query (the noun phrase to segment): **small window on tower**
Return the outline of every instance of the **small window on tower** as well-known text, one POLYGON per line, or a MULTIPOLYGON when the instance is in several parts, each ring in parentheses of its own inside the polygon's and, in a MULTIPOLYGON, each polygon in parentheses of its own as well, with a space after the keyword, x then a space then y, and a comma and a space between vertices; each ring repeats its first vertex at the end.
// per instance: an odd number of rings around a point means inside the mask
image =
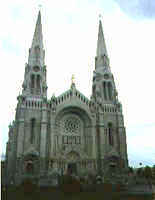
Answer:
POLYGON ((81 144, 81 140, 80 136, 77 136, 76 139, 76 144, 81 144))
POLYGON ((67 138, 68 140, 67 136, 63 136, 63 144, 67 144, 67 138))
POLYGON ((103 87, 104 99, 107 100, 107 82, 103 82, 103 87))
POLYGON ((36 120, 34 118, 32 119, 31 120, 31 129, 30 142, 32 145, 34 143, 34 139, 35 127, 36 120))
POLYGON ((40 89, 40 79, 41 79, 39 74, 38 76, 37 74, 37 89, 40 89))
POLYGON ((114 141, 113 140, 113 130, 112 132, 113 128, 111 123, 108 123, 108 134, 109 140, 109 144, 113 146, 114 141))
POLYGON ((108 88, 109 100, 112 100, 112 86, 111 82, 108 82, 108 88))
POLYGON ((31 76, 31 88, 34 88, 35 84, 35 75, 33 73, 31 76))

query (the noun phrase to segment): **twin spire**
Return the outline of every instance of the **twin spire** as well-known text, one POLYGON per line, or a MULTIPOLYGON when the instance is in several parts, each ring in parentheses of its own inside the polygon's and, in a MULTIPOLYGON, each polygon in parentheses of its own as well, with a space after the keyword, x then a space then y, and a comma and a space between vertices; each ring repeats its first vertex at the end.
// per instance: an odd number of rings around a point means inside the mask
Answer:
MULTIPOLYGON (((43 46, 43 36, 42 31, 41 16, 41 12, 39 11, 37 20, 34 33, 31 47, 29 50, 28 64, 26 65, 24 82, 23 85, 23 94, 26 95, 35 95, 42 96, 46 97, 47 95, 46 71, 46 67, 44 62, 45 58, 45 52, 43 46)), ((97 45, 97 52, 95 66, 97 74, 98 73, 102 72, 105 66, 109 66, 108 63, 109 63, 108 58, 103 32, 101 20, 100 19, 99 24, 98 40, 97 45)), ((74 79, 72 76, 72 86, 76 87, 75 86, 74 79)))
MULTIPOLYGON (((43 47, 43 38, 42 31, 41 16, 41 12, 39 11, 37 20, 34 34, 31 47, 30 50, 29 59, 29 63, 30 65, 34 65, 35 59, 36 58, 38 57, 38 61, 40 64, 40 66, 43 66, 44 64, 44 52, 45 54, 43 47)), ((103 32, 102 24, 101 20, 99 20, 99 24, 98 37, 97 46, 96 57, 99 58, 103 58, 103 63, 102 63, 98 61, 98 64, 96 66, 97 68, 102 65, 102 67, 106 65, 107 67, 109 61, 106 47, 105 40, 103 32)))
MULTIPOLYGON (((34 34, 31 48, 33 48, 38 45, 42 50, 43 48, 43 40, 42 31, 41 16, 41 12, 39 11, 37 20, 34 34)), ((102 23, 100 19, 99 22, 99 28, 98 33, 97 50, 96 55, 97 57, 101 56, 105 56, 104 55, 108 57, 105 41, 104 35, 103 32, 102 23)))

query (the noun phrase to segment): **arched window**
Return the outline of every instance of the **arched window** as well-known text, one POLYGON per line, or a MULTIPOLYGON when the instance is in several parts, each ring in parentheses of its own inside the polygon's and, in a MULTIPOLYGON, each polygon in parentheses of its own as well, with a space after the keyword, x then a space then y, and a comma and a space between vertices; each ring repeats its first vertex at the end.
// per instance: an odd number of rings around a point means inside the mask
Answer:
POLYGON ((35 77, 33 73, 31 76, 31 88, 34 88, 35 86, 35 77))
POLYGON ((32 174, 34 171, 34 167, 32 161, 30 160, 31 161, 27 161, 26 166, 26 172, 30 174, 32 174))
POLYGON ((107 100, 106 85, 107 85, 106 82, 103 82, 103 87, 104 99, 107 100))
POLYGON ((111 82, 108 82, 108 90, 109 100, 112 100, 112 87, 111 82))
POLYGON ((30 124, 31 128, 30 141, 31 144, 33 144, 34 140, 35 126, 36 120, 33 118, 32 118, 30 123, 32 124, 30 124))
POLYGON ((37 75, 37 89, 40 90, 40 75, 37 75))
POLYGON ((95 96, 96 90, 96 85, 94 85, 93 88, 93 93, 95 96))
POLYGON ((114 143, 113 138, 113 130, 112 123, 108 123, 108 135, 109 141, 109 145, 112 145, 112 147, 114 143))

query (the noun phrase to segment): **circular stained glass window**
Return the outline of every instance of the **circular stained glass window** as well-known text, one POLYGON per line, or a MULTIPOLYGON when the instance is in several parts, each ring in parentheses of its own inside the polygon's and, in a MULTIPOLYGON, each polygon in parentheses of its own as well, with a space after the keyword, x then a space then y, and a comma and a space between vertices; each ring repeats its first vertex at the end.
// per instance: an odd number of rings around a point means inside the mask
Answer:
POLYGON ((80 127, 80 123, 78 119, 73 117, 71 117, 67 118, 64 122, 64 129, 65 133, 79 133, 80 127))

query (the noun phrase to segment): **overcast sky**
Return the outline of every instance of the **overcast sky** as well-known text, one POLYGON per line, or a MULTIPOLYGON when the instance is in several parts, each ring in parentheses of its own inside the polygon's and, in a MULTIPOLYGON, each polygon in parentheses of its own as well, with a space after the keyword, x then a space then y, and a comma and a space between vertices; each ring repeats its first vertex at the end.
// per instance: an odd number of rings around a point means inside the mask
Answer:
POLYGON ((155 118, 154 114, 155 108, 155 73, 155 5, 154 0, 129 0, 72 0, 64 1, 60 0, 52 1, 34 1, 16 0, 12 1, 6 0, 1 4, 0 11, 1 26, 0 37, 1 71, 0 85, 1 87, 1 96, 0 100, 1 110, 0 114, 1 118, 0 126, 2 147, 0 152, 5 152, 5 147, 8 137, 8 126, 15 116, 15 110, 17 103, 17 96, 21 90, 22 83, 24 78, 24 70, 28 55, 28 50, 31 44, 38 12, 38 5, 43 4, 41 9, 43 30, 44 46, 46 53, 47 76, 48 90, 48 99, 54 92, 56 96, 70 88, 72 74, 74 74, 76 86, 85 96, 90 97, 91 93, 93 71, 95 67, 94 62, 97 41, 99 14, 102 15, 103 28, 112 72, 113 72, 120 100, 123 105, 123 109, 127 138, 129 164, 133 166, 138 166, 140 161, 145 165, 151 165, 155 164, 155 118))

